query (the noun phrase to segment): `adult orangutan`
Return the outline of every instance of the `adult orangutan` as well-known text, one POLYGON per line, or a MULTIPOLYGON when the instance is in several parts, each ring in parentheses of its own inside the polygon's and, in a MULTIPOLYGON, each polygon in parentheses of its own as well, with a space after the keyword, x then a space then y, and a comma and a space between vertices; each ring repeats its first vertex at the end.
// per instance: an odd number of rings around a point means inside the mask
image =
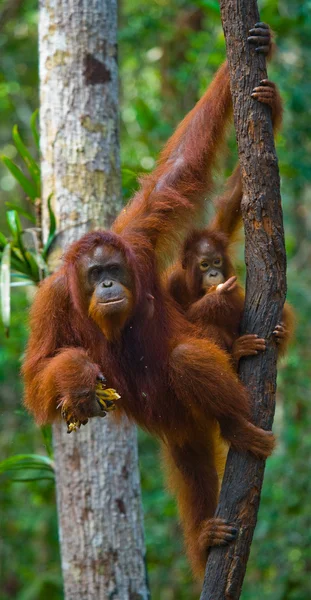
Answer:
MULTIPOLYGON (((172 300, 161 284, 160 275, 165 256, 175 247, 203 207, 205 198, 211 187, 211 172, 232 112, 228 71, 225 63, 219 70, 207 92, 179 126, 165 147, 155 171, 143 180, 139 191, 115 221, 111 231, 95 231, 87 234, 67 249, 61 268, 44 282, 38 291, 31 314, 31 333, 23 369, 25 384, 25 403, 39 424, 50 422, 64 414, 70 425, 85 423, 89 417, 103 414, 97 399, 97 392, 105 408, 103 387, 116 390, 120 395, 115 412, 121 411, 140 425, 162 439, 174 468, 173 474, 189 555, 195 572, 203 572, 208 546, 230 542, 236 534, 235 528, 223 520, 213 519, 219 487, 215 458, 219 428, 224 439, 240 451, 248 451, 265 459, 273 449, 274 439, 271 433, 256 427, 250 422, 248 398, 234 371, 226 354, 212 342, 199 337, 199 332, 180 314, 172 300)), ((270 42, 269 30, 258 25, 251 41, 266 53, 270 42)))
MULTIPOLYGON (((259 354, 257 353, 266 349, 266 341, 254 334, 240 335, 240 328, 244 306, 244 289, 238 284, 230 256, 230 244, 234 241, 237 230, 241 224, 241 202, 243 194, 240 170, 238 165, 228 181, 225 192, 216 202, 216 214, 210 226, 204 229, 191 231, 183 244, 180 262, 170 271, 167 281, 168 291, 182 310, 189 321, 197 325, 205 336, 213 340, 222 348, 231 354, 234 363, 237 368, 240 357, 259 354)), ((263 103, 270 105, 272 112, 272 119, 275 130, 280 127, 282 118, 282 106, 281 99, 275 84, 265 79, 252 93, 252 97, 263 103)), ((291 308, 286 304, 284 308, 282 322, 278 324, 273 332, 280 354, 284 354, 293 331, 293 317, 291 308)))

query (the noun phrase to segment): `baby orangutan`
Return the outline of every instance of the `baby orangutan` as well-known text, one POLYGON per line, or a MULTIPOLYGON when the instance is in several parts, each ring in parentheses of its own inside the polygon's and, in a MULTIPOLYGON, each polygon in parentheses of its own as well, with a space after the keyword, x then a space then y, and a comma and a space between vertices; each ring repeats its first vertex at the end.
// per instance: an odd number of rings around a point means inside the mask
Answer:
MULTIPOLYGON (((181 263, 169 274, 168 287, 171 295, 182 309, 189 321, 199 326, 202 332, 230 354, 237 369, 240 357, 254 355, 266 349, 266 341, 254 334, 240 335, 240 327, 244 306, 244 289, 238 284, 230 258, 228 247, 241 223, 240 207, 243 194, 239 165, 229 179, 224 195, 216 201, 217 211, 212 223, 207 229, 191 231, 184 244, 181 263)), ((253 90, 252 96, 260 102, 270 105, 272 110, 272 117, 274 128, 280 127, 282 108, 281 100, 275 84, 266 79, 253 90)), ((284 354, 293 329, 292 310, 285 304, 282 322, 272 331, 281 353, 284 354)))

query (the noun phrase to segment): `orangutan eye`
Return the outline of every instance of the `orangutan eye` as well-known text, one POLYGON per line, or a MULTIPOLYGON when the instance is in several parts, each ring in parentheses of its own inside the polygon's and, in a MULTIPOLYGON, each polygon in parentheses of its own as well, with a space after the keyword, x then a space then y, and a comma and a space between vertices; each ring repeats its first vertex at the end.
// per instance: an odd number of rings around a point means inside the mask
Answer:
POLYGON ((216 266, 221 266, 222 264, 222 259, 220 258, 216 258, 213 263, 215 267, 216 266))
POLYGON ((116 264, 110 264, 112 265, 107 265, 107 271, 109 272, 110 276, 118 277, 120 274, 121 268, 120 270, 120 265, 116 264))
POLYGON ((103 267, 100 266, 96 266, 91 268, 89 273, 92 279, 92 280, 97 281, 100 277, 103 272, 103 267))
POLYGON ((202 261, 200 264, 200 269, 203 271, 205 271, 207 268, 208 270, 209 264, 207 261, 202 261))

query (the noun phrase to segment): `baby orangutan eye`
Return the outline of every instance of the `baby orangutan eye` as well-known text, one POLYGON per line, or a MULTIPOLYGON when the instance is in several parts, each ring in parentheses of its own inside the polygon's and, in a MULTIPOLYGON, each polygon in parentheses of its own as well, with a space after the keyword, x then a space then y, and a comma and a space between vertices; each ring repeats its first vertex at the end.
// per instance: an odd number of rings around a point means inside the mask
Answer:
POLYGON ((216 266, 221 266, 222 264, 222 259, 220 258, 216 258, 213 263, 215 267, 216 266))
POLYGON ((202 261, 200 264, 200 268, 203 272, 204 271, 209 267, 209 263, 206 261, 202 261))

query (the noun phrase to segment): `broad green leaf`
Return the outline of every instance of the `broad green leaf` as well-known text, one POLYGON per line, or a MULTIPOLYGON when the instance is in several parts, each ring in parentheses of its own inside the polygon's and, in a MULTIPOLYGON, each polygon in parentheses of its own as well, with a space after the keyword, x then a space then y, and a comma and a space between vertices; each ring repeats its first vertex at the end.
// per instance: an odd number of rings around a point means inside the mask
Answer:
POLYGON ((33 113, 30 120, 30 125, 33 137, 35 142, 38 149, 40 149, 39 136, 37 125, 36 123, 39 111, 37 108, 33 113))
POLYGON ((9 335, 10 319, 10 280, 11 258, 11 246, 9 242, 5 247, 3 251, 1 262, 0 271, 0 288, 1 310, 1 315, 7 336, 9 335))
MULTIPOLYGON (((5 202, 5 204, 10 210, 14 210, 35 224, 36 223, 36 219, 34 215, 24 209, 20 206, 11 202, 5 202)), ((1 244, 1 240, 0 242, 1 244)))
POLYGON ((23 189, 28 197, 33 201, 38 197, 37 193, 37 189, 35 185, 26 177, 18 166, 14 164, 12 160, 5 156, 2 156, 1 158, 3 162, 9 170, 15 179, 16 179, 23 189))
POLYGON ((22 482, 31 481, 35 481, 45 479, 54 479, 54 463, 49 457, 35 454, 20 454, 8 458, 0 462, 0 474, 5 475, 3 474, 9 475, 11 481, 18 481, 22 482), (16 477, 13 473, 17 472, 21 470, 24 475, 23 477, 16 477), (37 475, 31 476, 30 475, 29 471, 37 471, 37 475))
POLYGON ((8 458, 0 462, 0 473, 4 473, 10 470, 22 470, 26 468, 35 468, 46 469, 54 472, 54 464, 52 460, 48 457, 43 455, 31 454, 19 454, 8 458))
POLYGON ((49 233, 47 241, 43 249, 42 254, 43 259, 46 260, 47 258, 48 252, 51 245, 55 237, 56 233, 56 220, 55 215, 52 208, 51 203, 52 194, 51 194, 48 199, 47 206, 48 204, 49 218, 50 222, 49 233))
POLYGON ((13 132, 12 134, 14 142, 18 151, 25 163, 34 182, 36 186, 37 193, 37 197, 40 197, 41 193, 40 186, 40 169, 38 165, 23 142, 18 131, 17 124, 13 128, 13 132))

